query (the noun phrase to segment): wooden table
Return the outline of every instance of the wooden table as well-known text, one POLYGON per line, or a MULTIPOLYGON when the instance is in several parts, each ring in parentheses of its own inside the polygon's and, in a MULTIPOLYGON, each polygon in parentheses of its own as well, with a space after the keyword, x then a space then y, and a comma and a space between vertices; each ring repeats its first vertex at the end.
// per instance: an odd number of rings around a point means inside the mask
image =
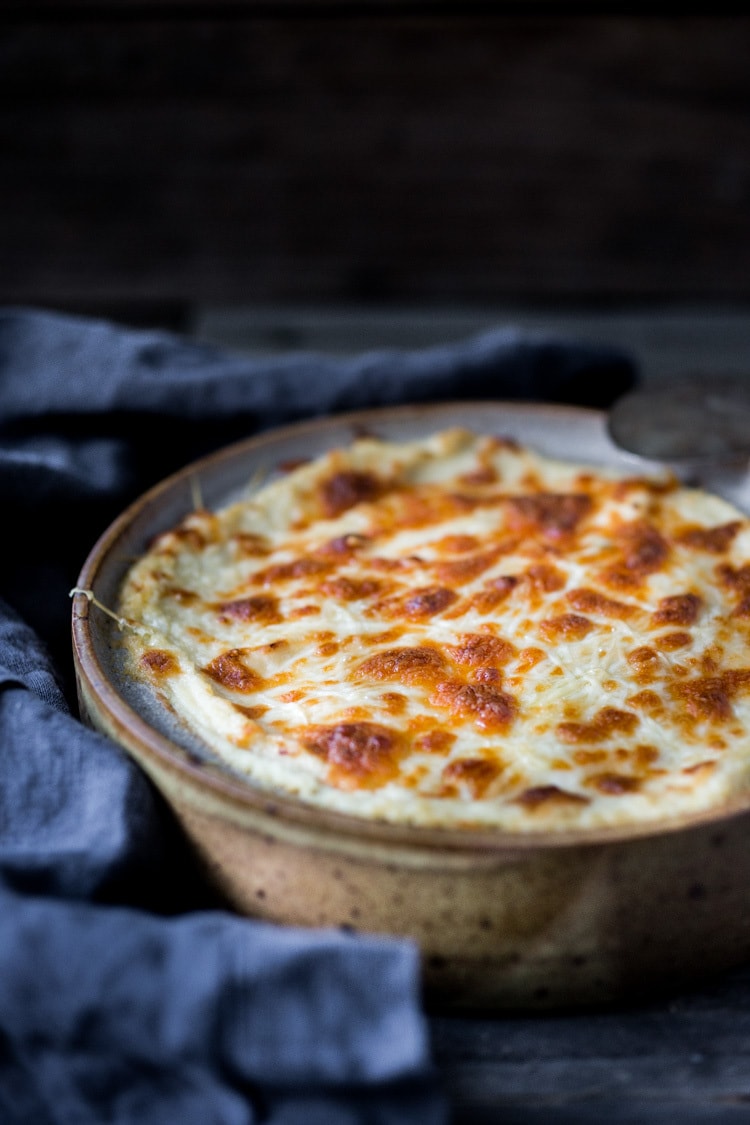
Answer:
POLYGON ((680 991, 675 996, 628 1008, 548 1014, 473 1016, 431 1016, 434 1055, 453 1110, 453 1125, 657 1125, 694 1125, 750 1122, 750 967, 680 991))

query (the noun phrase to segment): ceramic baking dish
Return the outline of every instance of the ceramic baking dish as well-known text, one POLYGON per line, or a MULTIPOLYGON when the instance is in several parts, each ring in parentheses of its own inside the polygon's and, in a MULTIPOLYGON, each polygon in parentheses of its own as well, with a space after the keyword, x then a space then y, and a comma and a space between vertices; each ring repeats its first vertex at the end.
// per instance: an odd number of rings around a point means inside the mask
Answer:
MULTIPOLYGON (((742 963, 750 954, 750 801, 745 799, 691 819, 625 829, 524 836, 498 832, 452 832, 365 822, 262 790, 223 769, 162 704, 126 675, 118 625, 80 595, 73 600, 73 643, 82 718, 124 746, 162 791, 226 902, 242 913, 289 925, 334 926, 412 937, 420 945, 427 995, 439 1005, 492 1008, 549 1007, 629 998, 742 963)), ((173 525, 194 506, 197 488, 206 507, 218 506, 259 473, 268 474, 285 463, 311 457, 366 432, 402 441, 453 425, 513 437, 549 455, 598 463, 629 463, 608 439, 604 415, 580 408, 487 402, 375 410, 310 422, 261 435, 197 462, 150 490, 115 521, 92 548, 77 582, 111 607, 129 564, 157 533, 173 525)))

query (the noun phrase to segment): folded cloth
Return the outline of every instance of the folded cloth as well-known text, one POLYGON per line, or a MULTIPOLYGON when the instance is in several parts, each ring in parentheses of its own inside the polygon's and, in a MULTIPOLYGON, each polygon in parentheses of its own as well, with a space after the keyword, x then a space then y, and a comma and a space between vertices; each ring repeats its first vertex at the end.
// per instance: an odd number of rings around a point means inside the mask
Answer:
POLYGON ((343 360, 305 354, 253 361, 163 333, 137 331, 36 310, 0 309, 0 495, 7 537, 0 561, 0 761, 0 1119, 6 1123, 159 1123, 322 1125, 443 1122, 447 1110, 430 1058, 428 1028, 420 1005, 418 955, 410 942, 348 933, 302 931, 236 918, 214 901, 165 805, 148 780, 115 745, 73 718, 67 596, 88 548, 121 506, 168 471, 218 445, 271 425, 322 413, 382 404, 457 398, 512 398, 608 404, 634 384, 634 366, 621 353, 503 330, 448 346, 415 352, 382 352, 343 360))

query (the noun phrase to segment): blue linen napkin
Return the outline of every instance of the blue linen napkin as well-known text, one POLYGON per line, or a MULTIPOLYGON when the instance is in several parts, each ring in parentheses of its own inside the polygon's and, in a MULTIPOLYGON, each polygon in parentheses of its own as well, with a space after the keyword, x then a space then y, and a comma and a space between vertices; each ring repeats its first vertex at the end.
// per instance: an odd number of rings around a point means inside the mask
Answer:
POLYGON ((231 916, 204 883, 166 805, 143 774, 117 746, 73 717, 68 594, 89 546, 125 503, 169 471, 210 450, 265 427, 323 413, 391 403, 478 398, 511 398, 608 404, 634 385, 634 366, 621 353, 502 329, 448 346, 412 352, 389 351, 342 359, 305 354, 253 361, 164 333, 137 331, 36 309, 0 309, 0 493, 6 538, 0 557, 0 725, 0 1119, 8 1125, 101 1125, 108 1123, 227 1125, 354 1125, 430 1125, 446 1120, 447 1107, 430 1059, 428 1028, 420 1002, 418 957, 412 943, 376 936, 277 927, 231 916))

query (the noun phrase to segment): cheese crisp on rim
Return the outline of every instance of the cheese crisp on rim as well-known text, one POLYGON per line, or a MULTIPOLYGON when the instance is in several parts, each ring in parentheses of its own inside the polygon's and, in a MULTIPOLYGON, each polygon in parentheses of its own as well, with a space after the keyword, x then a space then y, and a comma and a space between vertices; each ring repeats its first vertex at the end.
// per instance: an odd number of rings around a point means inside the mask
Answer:
POLYGON ((120 596, 130 671, 152 687, 228 768, 263 789, 364 818, 432 827, 544 831, 659 821, 722 805, 750 784, 750 520, 723 500, 664 478, 629 477, 622 471, 551 460, 503 439, 450 430, 403 445, 366 438, 307 463, 219 512, 197 511, 160 537, 128 573, 120 596))

